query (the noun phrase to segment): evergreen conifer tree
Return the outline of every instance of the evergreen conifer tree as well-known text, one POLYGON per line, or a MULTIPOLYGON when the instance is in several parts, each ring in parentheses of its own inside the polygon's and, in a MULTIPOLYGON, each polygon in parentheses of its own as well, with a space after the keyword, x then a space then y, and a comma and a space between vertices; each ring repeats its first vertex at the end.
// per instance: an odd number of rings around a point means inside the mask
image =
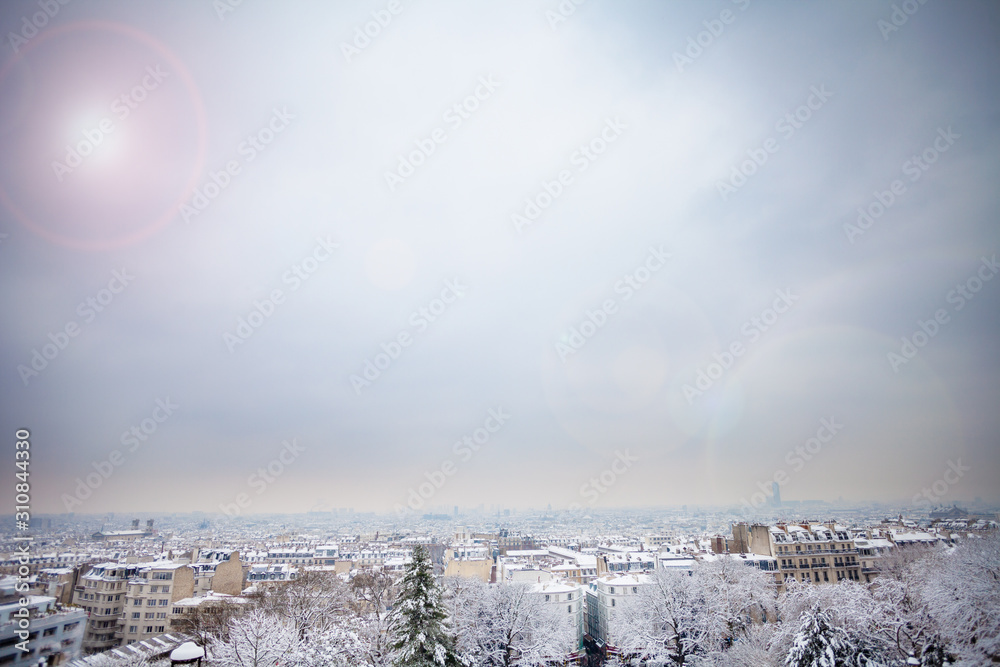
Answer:
POLYGON ((400 593, 395 607, 392 627, 395 641, 392 647, 396 655, 396 664, 402 667, 459 667, 462 663, 457 656, 447 622, 447 612, 441 600, 441 591, 433 578, 433 569, 428 552, 424 547, 418 545, 413 551, 412 562, 408 565, 400 586, 400 593))

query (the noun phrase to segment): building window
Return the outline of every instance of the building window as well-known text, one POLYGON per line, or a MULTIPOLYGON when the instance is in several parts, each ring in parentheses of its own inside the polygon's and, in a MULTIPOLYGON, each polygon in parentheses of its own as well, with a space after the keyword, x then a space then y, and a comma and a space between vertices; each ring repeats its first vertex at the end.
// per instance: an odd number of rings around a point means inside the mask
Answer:
POLYGON ((132 615, 132 619, 139 619, 141 616, 142 615, 138 612, 134 612, 132 615))
POLYGON ((129 628, 128 632, 132 634, 136 633, 137 631, 137 626, 133 625, 131 626, 129 626, 129 628))

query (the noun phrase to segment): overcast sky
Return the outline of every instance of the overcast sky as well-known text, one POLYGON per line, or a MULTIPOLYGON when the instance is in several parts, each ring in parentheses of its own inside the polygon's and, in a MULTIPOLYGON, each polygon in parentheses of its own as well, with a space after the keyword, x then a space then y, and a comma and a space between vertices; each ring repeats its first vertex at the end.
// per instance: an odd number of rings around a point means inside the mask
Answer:
POLYGON ((510 507, 736 504, 778 477, 783 499, 910 501, 928 487, 937 502, 1000 500, 1000 353, 998 62, 1000 10, 993 2, 814 3, 714 2, 359 2, 355 3, 103 2, 4 2, 0 11, 0 300, 0 426, 13 470, 15 429, 30 428, 33 512, 218 511, 242 502, 241 512, 303 511, 334 506, 385 512, 409 502, 420 511, 483 504, 510 507))

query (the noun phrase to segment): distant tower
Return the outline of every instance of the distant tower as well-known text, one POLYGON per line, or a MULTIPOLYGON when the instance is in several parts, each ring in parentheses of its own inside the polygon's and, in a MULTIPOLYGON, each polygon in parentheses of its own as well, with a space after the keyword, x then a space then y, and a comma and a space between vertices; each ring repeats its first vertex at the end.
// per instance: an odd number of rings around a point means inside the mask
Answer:
POLYGON ((772 505, 775 507, 780 507, 781 505, 780 488, 778 482, 774 481, 772 484, 772 505))

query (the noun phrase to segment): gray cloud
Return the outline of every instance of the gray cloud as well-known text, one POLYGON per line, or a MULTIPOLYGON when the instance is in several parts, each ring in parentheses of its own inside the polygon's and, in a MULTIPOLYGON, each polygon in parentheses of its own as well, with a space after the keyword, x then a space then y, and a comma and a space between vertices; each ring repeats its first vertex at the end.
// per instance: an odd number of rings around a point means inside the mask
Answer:
MULTIPOLYGON (((886 40, 877 23, 890 18, 892 6, 738 4, 586 3, 553 30, 544 12, 558 4, 508 3, 493 8, 409 2, 350 63, 340 50, 383 4, 338 9, 310 2, 280 8, 245 2, 220 20, 209 4, 70 3, 16 57, 5 38, 0 68, 0 183, 9 203, 0 209, 0 298, 3 302, 0 426, 32 428, 35 512, 64 511, 61 499, 167 396, 181 405, 77 511, 218 509, 293 437, 308 448, 253 504, 253 511, 306 511, 322 498, 337 506, 389 511, 500 404, 513 418, 435 496, 431 504, 567 505, 579 501, 579 486, 609 465, 617 449, 629 448, 642 460, 601 504, 736 503, 785 463, 785 453, 814 435, 820 419, 835 415, 845 429, 781 491, 785 498, 909 499, 957 454, 973 466, 955 496, 997 498, 997 318, 1000 282, 988 282, 959 312, 946 296, 997 251, 997 10, 990 2, 926 3, 886 40), (162 61, 172 74, 61 184, 50 166, 150 64, 162 61), (941 307, 952 317, 910 363, 893 373, 886 357, 941 307), (184 185, 193 173, 200 192, 233 159, 240 170, 189 223, 172 210, 193 198, 184 185), (618 310, 564 363, 555 346, 609 298, 618 310), (843 228, 898 178, 907 188, 852 245, 843 228), (683 390, 735 341, 747 349, 704 395, 689 403, 683 390), (26 386, 18 369, 72 321, 80 331, 26 386), (392 192, 384 177, 438 128, 447 138, 392 192), (413 340, 358 396, 350 381, 402 332, 413 340), (565 170, 573 180, 520 234, 511 219, 565 170), (672 258, 629 298, 615 286, 661 244, 672 258), (949 127, 961 137, 914 181, 903 166, 949 127), (736 18, 680 73, 675 58, 725 9, 736 18), (124 268, 136 278, 89 321, 77 308, 124 268), (724 201, 718 185, 771 138, 779 147, 724 201), (742 329, 785 288, 799 300, 755 338, 742 329), (456 126, 444 115, 490 75, 500 85, 456 126), (225 339, 278 289, 282 300, 232 352, 225 339), (245 142, 267 128, 276 108, 295 116, 251 161, 245 142), (781 122, 822 85, 833 94, 791 133, 781 122), (304 280, 289 276, 327 235, 340 246, 304 280), (627 127, 591 161, 579 152, 615 117, 627 127), (433 320, 420 314, 455 279, 469 288, 433 320), (128 26, 130 30, 73 26, 92 19, 128 26), (199 109, 204 109, 204 160, 199 166, 199 109)), ((2 32, 17 31, 38 5, 19 1, 1 9, 2 32)))

